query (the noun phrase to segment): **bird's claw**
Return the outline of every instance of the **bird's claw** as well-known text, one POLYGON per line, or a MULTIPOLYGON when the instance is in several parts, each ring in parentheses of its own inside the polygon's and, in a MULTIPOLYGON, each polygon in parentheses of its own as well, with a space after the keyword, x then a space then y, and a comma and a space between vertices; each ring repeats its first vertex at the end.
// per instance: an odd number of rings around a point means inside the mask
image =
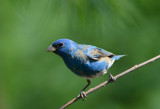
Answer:
POLYGON ((109 82, 115 82, 116 80, 109 72, 109 82))
POLYGON ((80 97, 84 100, 88 97, 87 96, 84 91, 81 91, 79 95, 77 96, 80 97))

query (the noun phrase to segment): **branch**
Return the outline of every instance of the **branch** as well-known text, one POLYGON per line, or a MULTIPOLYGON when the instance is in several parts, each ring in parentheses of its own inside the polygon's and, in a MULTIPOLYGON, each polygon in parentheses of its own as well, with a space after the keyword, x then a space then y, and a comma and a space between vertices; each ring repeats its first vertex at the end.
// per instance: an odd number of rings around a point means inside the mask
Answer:
MULTIPOLYGON (((155 57, 140 64, 136 65, 125 71, 115 76, 114 78, 117 79, 129 73, 130 72, 134 71, 132 70, 136 70, 136 69, 141 67, 154 61, 160 58, 160 55, 159 55, 155 57)), ((102 87, 103 87, 107 84, 111 82, 110 81, 106 81, 102 83, 93 88, 91 88, 86 92, 84 93, 87 95, 97 90, 102 87)), ((81 96, 80 96, 78 97, 77 97, 73 99, 61 107, 60 109, 63 109, 67 107, 75 102, 80 99, 81 99, 81 96)))

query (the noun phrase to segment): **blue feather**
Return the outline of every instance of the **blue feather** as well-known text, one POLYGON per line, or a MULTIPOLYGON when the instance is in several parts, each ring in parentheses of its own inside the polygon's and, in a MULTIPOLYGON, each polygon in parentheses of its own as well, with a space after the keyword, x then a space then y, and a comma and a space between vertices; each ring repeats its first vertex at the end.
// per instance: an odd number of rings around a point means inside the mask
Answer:
POLYGON ((125 55, 116 55, 111 58, 117 60, 118 60, 122 57, 127 56, 125 55))

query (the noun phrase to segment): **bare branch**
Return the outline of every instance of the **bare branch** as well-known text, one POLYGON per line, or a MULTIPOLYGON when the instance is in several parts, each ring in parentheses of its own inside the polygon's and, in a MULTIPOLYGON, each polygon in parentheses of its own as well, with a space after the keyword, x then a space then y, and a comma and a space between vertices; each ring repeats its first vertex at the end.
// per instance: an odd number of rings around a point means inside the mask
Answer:
MULTIPOLYGON (((132 70, 136 70, 136 69, 141 67, 154 61, 160 58, 160 55, 159 55, 155 57, 140 64, 136 65, 125 71, 115 76, 114 78, 117 79, 129 73, 130 72, 134 71, 132 70)), ((102 83, 93 88, 90 88, 86 93, 85 91, 86 95, 87 95, 99 89, 100 88, 105 86, 106 84, 110 83, 110 81, 106 81, 102 83)), ((73 99, 61 107, 60 109, 63 109, 67 107, 75 102, 80 99, 81 99, 81 96, 80 96, 78 97, 77 97, 73 99)))

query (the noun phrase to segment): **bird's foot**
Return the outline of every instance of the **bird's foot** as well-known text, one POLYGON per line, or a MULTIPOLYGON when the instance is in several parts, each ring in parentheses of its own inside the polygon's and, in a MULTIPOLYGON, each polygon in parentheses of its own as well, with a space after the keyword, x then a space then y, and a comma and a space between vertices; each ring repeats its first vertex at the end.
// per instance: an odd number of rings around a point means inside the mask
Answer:
POLYGON ((109 72, 109 82, 115 82, 116 80, 109 72))
POLYGON ((80 97, 84 100, 88 97, 87 96, 84 91, 81 91, 79 95, 77 96, 80 97))

